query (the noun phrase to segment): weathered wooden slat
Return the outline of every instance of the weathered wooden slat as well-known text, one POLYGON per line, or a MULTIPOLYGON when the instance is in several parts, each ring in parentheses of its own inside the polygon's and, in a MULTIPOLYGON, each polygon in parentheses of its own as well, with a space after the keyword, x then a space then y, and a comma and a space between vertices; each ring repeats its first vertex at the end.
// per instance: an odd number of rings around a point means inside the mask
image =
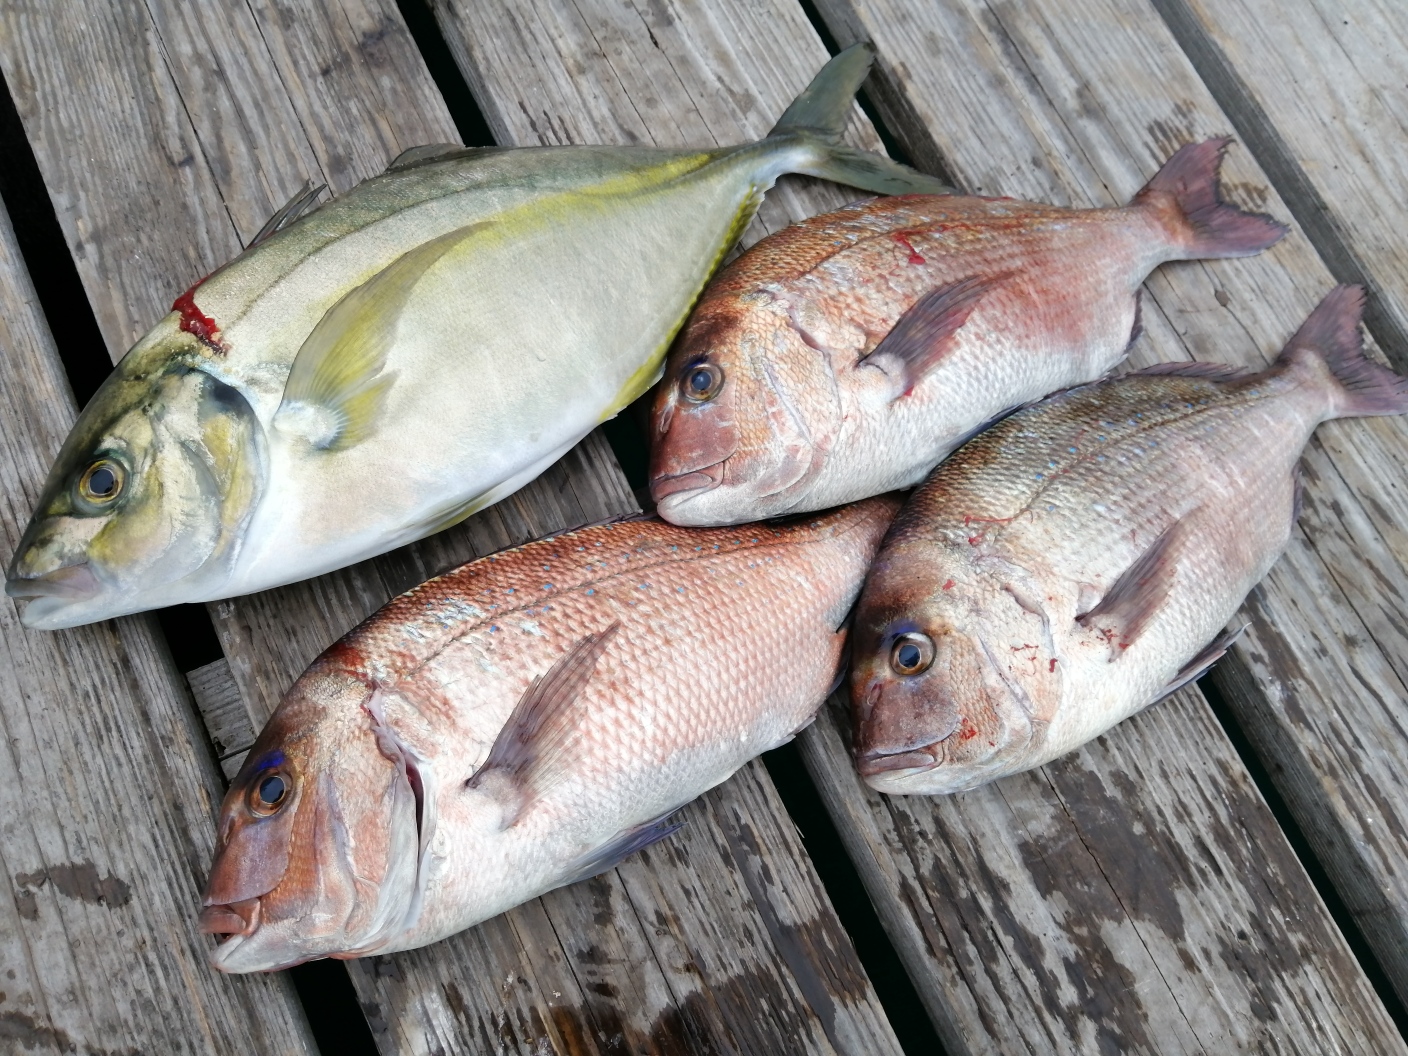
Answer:
MULTIPOLYGON (((1401 468, 1408 453, 1408 433, 1399 419, 1329 423, 1321 429, 1304 460, 1309 501, 1289 550, 1243 611, 1252 628, 1216 676, 1347 904, 1393 977, 1408 979, 1404 919, 1408 898, 1408 841, 1401 821, 1408 798, 1408 742, 1403 735, 1405 666, 1403 545, 1401 468)), ((1079 205, 1126 201, 1178 144, 1228 131, 1229 124, 1154 10, 1141 0, 1044 0, 991 7, 975 0, 920 4, 899 0, 822 0, 819 9, 839 41, 872 38, 881 51, 875 98, 893 131, 913 153, 945 168, 969 189, 1079 205)), ((1135 362, 1186 357, 1261 365, 1331 286, 1331 278, 1302 235, 1295 233, 1269 253, 1251 259, 1166 266, 1149 281, 1144 314, 1149 336, 1135 349, 1135 362)), ((1288 219, 1287 211, 1245 150, 1233 149, 1225 168, 1225 183, 1234 199, 1288 219)))
MULTIPOLYGON (((78 264, 113 353, 164 310, 171 296, 235 249, 307 175, 342 190, 409 144, 454 139, 452 126, 390 2, 291 5, 157 2, 113 5, 91 0, 58 9, 31 4, 0 11, 0 56, 78 264)), ((686 813, 686 829, 648 860, 688 888, 624 871, 549 896, 431 949, 349 965, 379 1042, 385 1052, 428 1052, 481 1046, 527 1053, 570 1042, 580 1052, 611 1051, 624 1040, 665 1050, 894 1052, 890 1029, 761 766, 754 765, 686 813), (847 984, 831 993, 815 984, 830 973, 847 984), (769 826, 768 840, 744 838, 769 826)), ((636 508, 605 443, 594 436, 534 485, 455 529, 419 545, 313 582, 212 606, 231 672, 256 727, 315 653, 396 592, 463 560, 541 534, 636 508)), ((225 735, 239 725, 218 706, 211 716, 225 735)), ((228 761, 244 746, 221 742, 228 761)))
MULTIPOLYGON (((1240 963, 1201 953, 1213 924, 1196 938, 1177 932, 1171 917, 1150 923, 1130 909, 1118 922, 1123 940, 1061 908, 1066 895, 1034 863, 1000 851, 1001 842, 1020 842, 1031 815, 1053 805, 1034 794, 1022 813, 997 809, 950 819, 948 833, 993 854, 991 886, 1008 892, 969 916, 968 927, 991 930, 1002 913, 1022 902, 1033 934, 1052 938, 1040 955, 1050 970, 1011 972, 1008 989, 989 989, 970 1003, 964 1031, 947 1030, 950 1042, 984 1051, 983 1037, 1025 1040, 1037 1049, 1077 1047, 1106 1029, 1138 1050, 1141 1036, 1176 1051, 1194 1051, 1210 1037, 1256 1035, 1259 1009, 1311 1008, 1294 1037, 1319 1040, 1319 1022, 1353 1040, 1395 1035, 1265 808, 1247 789, 1246 775, 1220 731, 1211 743, 1187 746, 1181 770, 1164 770, 1160 746, 1135 739, 1118 769, 1139 775, 1133 793, 1121 786, 1108 759, 1094 758, 1066 790, 1072 812, 1100 816, 1102 786, 1130 799, 1130 818, 1167 809, 1188 786, 1245 806, 1248 818, 1218 851, 1241 856, 1222 879, 1214 874, 1180 875, 1174 901, 1239 904, 1250 917, 1282 897, 1307 920, 1304 933, 1252 931, 1242 950, 1247 959, 1292 960, 1307 937, 1326 951, 1283 985, 1250 983, 1240 963), (1274 843, 1283 868, 1264 866, 1247 849, 1274 843), (1103 972, 1120 977, 1086 990, 1069 977, 1103 972), (1177 1026, 1194 1014, 1212 1021, 1199 1032, 1177 1026), (1047 1016, 1047 1034, 1023 1033, 1039 1016, 1047 1016), (1142 1036, 1129 1024, 1151 1022, 1142 1036), (1143 941, 1162 948, 1141 954, 1143 941)), ((510 15, 458 0, 442 0, 436 11, 497 136, 552 142, 561 136, 650 137, 652 142, 677 142, 671 135, 693 134, 695 121, 724 143, 761 133, 823 57, 818 41, 799 26, 795 14, 738 4, 538 4, 510 15), (552 46, 561 57, 542 64, 560 74, 524 73, 528 56, 552 46), (689 106, 675 100, 684 85, 689 106), (791 86, 778 76, 792 70, 791 86)), ((876 797, 863 798, 835 730, 824 727, 804 740, 834 771, 816 773, 856 811, 867 811, 876 797)), ((1108 907, 1131 893, 1098 882, 1098 869, 1131 850, 1097 825, 1087 825, 1092 851, 1068 862, 1108 907)), ((1204 832, 1187 822, 1145 853, 1152 878, 1198 856, 1204 832)), ((959 896, 970 880, 947 864, 947 843, 928 849, 912 834, 925 879, 938 876, 959 896)), ((943 989, 962 983, 961 974, 935 975, 933 960, 910 960, 920 992, 927 990, 937 1017, 943 989)), ((1019 938, 962 950, 972 971, 993 958, 992 972, 1000 975, 1019 938)), ((901 915, 906 895, 892 875, 871 892, 901 915)), ((1202 729, 1218 730, 1200 699, 1192 695, 1178 705, 1193 711, 1202 729)), ((909 935, 936 910, 913 909, 909 935)), ((813 211, 819 203, 799 195, 785 205, 813 211)), ((922 799, 910 808, 924 815, 922 799)), ((990 1051, 1011 1051, 993 1041, 990 1051)))
POLYGON ((1408 220, 1399 177, 1408 165, 1408 63, 1403 52, 1408 38, 1408 9, 1393 0, 1354 0, 1350 4, 1305 0, 1282 3, 1251 0, 1211 3, 1204 0, 1152 0, 1333 272, 1344 282, 1366 282, 1373 294, 1368 313, 1369 324, 1401 370, 1408 364, 1408 263, 1399 238, 1408 220))
MULTIPOLYGON (((184 687, 149 617, 134 617, 56 634, 23 629, 11 598, 0 601, 0 978, 0 1051, 32 1053, 306 1053, 315 1051, 293 989, 286 977, 220 978, 205 967, 207 939, 196 930, 194 910, 213 842, 212 809, 220 794, 219 777, 194 720, 184 687)), ((8 562, 76 409, 53 342, 20 259, 8 216, 0 205, 0 554, 8 562)))

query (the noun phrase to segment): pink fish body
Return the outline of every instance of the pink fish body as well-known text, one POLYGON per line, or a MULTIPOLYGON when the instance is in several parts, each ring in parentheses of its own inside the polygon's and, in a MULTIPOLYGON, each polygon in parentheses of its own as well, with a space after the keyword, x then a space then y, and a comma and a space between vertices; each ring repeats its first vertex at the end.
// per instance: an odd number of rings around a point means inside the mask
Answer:
POLYGON ((952 793, 1043 763, 1072 749, 1198 675, 1221 656, 1240 629, 1222 633, 1249 590, 1265 575, 1287 544, 1297 509, 1297 461, 1314 428, 1326 419, 1408 411, 1408 381, 1364 358, 1358 330, 1363 301, 1359 288, 1340 287, 1321 302, 1269 370, 1251 376, 1210 364, 1172 364, 1065 392, 1007 418, 957 451, 912 495, 885 540, 856 607, 851 680, 859 771, 873 788, 892 793, 952 793))
POLYGON ((1168 260, 1246 255, 1267 248, 1285 233, 1280 224, 1220 203, 1216 175, 1227 140, 1214 140, 1180 149, 1129 206, 1081 211, 1007 199, 914 195, 872 200, 805 221, 760 242, 728 267, 710 284, 671 354, 654 410, 651 488, 661 516, 679 524, 724 524, 823 508, 918 483, 934 465, 992 418, 1054 391, 1100 377, 1122 359, 1138 327, 1138 290, 1151 270, 1168 260))
POLYGON ((202 918, 206 930, 228 936, 213 952, 217 968, 237 972, 277 968, 315 957, 383 953, 433 942, 555 887, 592 875, 670 831, 667 815, 807 725, 837 675, 848 612, 898 500, 879 498, 799 523, 692 532, 651 519, 586 528, 473 562, 399 597, 323 654, 292 687, 262 733, 226 797, 202 918))

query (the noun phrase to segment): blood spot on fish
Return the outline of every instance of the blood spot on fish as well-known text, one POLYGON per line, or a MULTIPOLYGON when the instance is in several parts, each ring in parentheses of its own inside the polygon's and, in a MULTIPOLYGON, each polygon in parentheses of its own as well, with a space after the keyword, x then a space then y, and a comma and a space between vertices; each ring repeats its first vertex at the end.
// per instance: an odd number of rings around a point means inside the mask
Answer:
POLYGON ((1048 673, 1054 673, 1057 663, 1057 658, 1050 658, 1048 668, 1048 673))
POLYGON ((926 259, 921 255, 917 251, 909 240, 908 233, 904 232, 895 232, 891 237, 908 251, 908 263, 915 265, 922 265, 926 263, 926 259))
POLYGON ((946 580, 942 587, 943 590, 948 590, 952 589, 955 584, 955 581, 951 579, 946 580))
POLYGON ((205 282, 204 277, 174 301, 172 305, 172 310, 180 313, 181 318, 179 326, 181 330, 191 334, 212 350, 221 355, 227 353, 227 348, 220 339, 220 330, 214 319, 200 311, 194 301, 194 292, 205 282))

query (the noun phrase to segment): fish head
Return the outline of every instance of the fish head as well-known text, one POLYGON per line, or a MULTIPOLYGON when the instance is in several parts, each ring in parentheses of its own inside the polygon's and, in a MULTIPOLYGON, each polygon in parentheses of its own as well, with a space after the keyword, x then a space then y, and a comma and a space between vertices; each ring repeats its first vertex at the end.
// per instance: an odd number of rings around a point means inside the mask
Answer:
POLYGON ((380 715, 375 688, 359 677, 320 662, 303 675, 282 701, 251 750, 222 802, 215 854, 204 893, 201 929, 223 937, 212 953, 214 967, 232 973, 279 969, 324 956, 352 957, 375 951, 403 930, 417 900, 419 830, 422 805, 418 771, 401 750, 380 715))
POLYGON ((903 794, 951 793, 971 788, 1015 770, 1045 726, 1035 715, 1031 689, 1004 654, 1010 641, 1021 641, 1031 617, 1010 594, 940 547, 917 545, 886 547, 872 569, 858 604, 852 631, 851 696, 857 766, 865 782, 878 791, 903 794))
POLYGON ((767 291, 753 290, 736 297, 705 300, 670 354, 653 412, 650 488, 661 517, 679 525, 720 525, 788 514, 804 509, 805 490, 824 460, 840 418, 835 383, 826 354, 808 346, 780 303, 767 291))
POLYGON ((126 356, 81 413, 55 460, 35 511, 7 570, 6 593, 27 601, 21 619, 28 626, 45 630, 67 627, 193 598, 192 588, 223 572, 264 483, 264 433, 244 395, 203 367, 210 353, 169 322, 156 330, 126 356))

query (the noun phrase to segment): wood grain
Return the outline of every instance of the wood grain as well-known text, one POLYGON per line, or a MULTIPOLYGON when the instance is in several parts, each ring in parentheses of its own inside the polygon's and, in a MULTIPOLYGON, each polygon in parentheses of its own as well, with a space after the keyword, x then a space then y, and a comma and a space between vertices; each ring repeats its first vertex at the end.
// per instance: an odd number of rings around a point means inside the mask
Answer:
MULTIPOLYGON (((0 59, 113 354, 162 313, 173 295, 237 248, 307 176, 342 191, 410 144, 454 140, 454 129, 391 3, 118 3, 89 0, 57 9, 24 4, 0 10, 0 59)), ((624 1038, 655 1051, 895 1052, 894 1038, 761 765, 755 764, 687 812, 688 824, 650 859, 675 882, 617 873, 558 892, 430 949, 349 965, 381 1050, 421 1053, 495 1045, 494 1051, 536 1052, 549 1043, 585 1053, 614 1051, 624 1038), (832 991, 816 982, 836 976, 847 985, 832 991)), ((314 581, 211 606, 230 670, 249 713, 248 730, 260 725, 288 684, 320 650, 397 592, 474 556, 563 528, 633 511, 635 503, 604 441, 596 434, 531 486, 452 531, 368 563, 314 581)), ((227 764, 243 749, 225 691, 198 677, 227 764)))
MULTIPOLYGON (((1328 423, 1309 446, 1303 462, 1309 500, 1288 553, 1251 597, 1241 615, 1252 628, 1215 675, 1324 865, 1401 993, 1407 992, 1408 835, 1402 823, 1408 798, 1408 738, 1404 737, 1408 644, 1403 637, 1405 600, 1402 467, 1408 454, 1408 433, 1401 418, 1328 423)), ((1037 0, 1020 6, 963 0, 921 5, 902 0, 823 0, 819 9, 838 40, 873 39, 880 51, 877 105, 907 149, 940 165, 970 190, 1081 205, 1125 202, 1179 143, 1227 132, 1228 121, 1155 11, 1141 0, 1037 0)), ((1149 280, 1143 311, 1148 336, 1134 349, 1133 362, 1187 358, 1263 365, 1333 283, 1331 277, 1304 237, 1297 232, 1258 258, 1165 266, 1149 280)), ((1246 151, 1233 149, 1224 168, 1224 185, 1234 201, 1288 219, 1288 212, 1246 151)))
MULTIPOLYGON (((954 1051, 1083 1050, 1114 1038, 1134 1051, 1194 1051, 1223 1037, 1264 1038, 1259 1013, 1310 1008, 1287 1038, 1317 1044, 1325 1030, 1361 1046, 1381 1038, 1392 1048, 1396 1035, 1230 748, 1219 731, 1209 744, 1192 735, 1180 748, 1185 771, 1168 771, 1162 763, 1168 747, 1134 738, 1117 768, 1137 777, 1130 786, 1118 784, 1114 763, 1098 757, 1086 762, 1065 792, 1071 812, 1098 817, 1113 788, 1134 814, 1168 811, 1189 786, 1239 806, 1246 819, 1226 839, 1239 856, 1220 876, 1207 870, 1180 877, 1186 894, 1160 894, 1158 875, 1200 855, 1208 835, 1190 820, 1178 825, 1155 847, 1093 824, 1085 837, 1093 849, 1047 869, 1004 850, 1026 838, 1030 814, 1068 809, 1036 791, 1022 813, 996 810, 955 818, 937 845, 914 829, 883 853, 919 856, 926 881, 942 886, 928 905, 913 905, 893 863, 871 889, 872 899, 908 921, 908 937, 922 936, 945 898, 966 898, 973 879, 951 866, 947 849, 957 840, 973 847, 972 869, 987 872, 995 897, 970 903, 969 928, 992 933, 1019 902, 1033 934, 1050 940, 1040 955, 1052 971, 1008 970, 1015 946, 1004 940, 964 948, 965 971, 1006 974, 1006 985, 982 987, 957 972, 938 973, 935 956, 908 961, 912 976, 941 1024, 947 1002, 968 1002, 963 1029, 943 1029, 954 1051), (1099 869, 1136 849, 1148 859, 1151 878, 1143 896, 1248 907, 1253 915, 1275 900, 1296 905, 1310 936, 1324 947, 1294 980, 1249 983, 1245 962, 1300 960, 1305 935, 1251 930, 1238 962, 1205 952, 1211 931, 1190 939, 1169 922, 1123 919, 1115 938, 1064 907, 1066 877, 1079 876, 1107 906, 1124 896, 1099 887, 1099 869), (1281 867, 1262 866, 1255 847, 1274 843, 1281 867), (1200 1034, 1184 1022, 1214 1017, 1200 1034)), ((759 134, 791 96, 777 72, 790 69, 798 88, 824 57, 818 42, 795 12, 760 11, 752 4, 536 4, 507 13, 456 0, 439 0, 436 13, 497 137, 550 143, 558 136, 651 136, 650 142, 671 143, 701 125, 723 143, 759 134)), ((803 742, 826 747, 831 771, 815 770, 826 795, 846 788, 832 806, 838 819, 868 810, 836 730, 824 724, 803 742)), ((810 211, 818 204, 799 183, 782 207, 810 211)), ((1190 698, 1202 733, 1217 729, 1200 698, 1190 698)), ((771 212, 766 227, 803 214, 771 212)), ((874 146, 874 133, 857 126, 859 141, 874 146)), ((917 817, 926 815, 926 800, 908 804, 917 817)), ((904 4, 911 17, 931 5, 904 4)))
MULTIPOLYGON (((212 813, 221 793, 219 775, 194 718, 185 689, 150 617, 134 617, 64 632, 37 632, 22 628, 12 599, 0 600, 0 890, 0 1050, 31 1053, 314 1053, 300 1006, 287 977, 233 978, 217 976, 205 964, 209 939, 198 932, 195 912, 213 842, 212 813)), ((19 256, 8 216, 0 205, 0 551, 8 562, 76 410, 56 349, 19 256)))
POLYGON ((1408 163, 1408 68, 1403 45, 1408 38, 1408 8, 1391 0, 1355 0, 1351 3, 1327 3, 1320 0, 1206 2, 1202 0, 1152 0, 1328 266, 1341 281, 1365 283, 1372 292, 1367 321, 1399 370, 1408 369, 1408 263, 1399 236, 1408 220, 1399 178, 1408 163))

